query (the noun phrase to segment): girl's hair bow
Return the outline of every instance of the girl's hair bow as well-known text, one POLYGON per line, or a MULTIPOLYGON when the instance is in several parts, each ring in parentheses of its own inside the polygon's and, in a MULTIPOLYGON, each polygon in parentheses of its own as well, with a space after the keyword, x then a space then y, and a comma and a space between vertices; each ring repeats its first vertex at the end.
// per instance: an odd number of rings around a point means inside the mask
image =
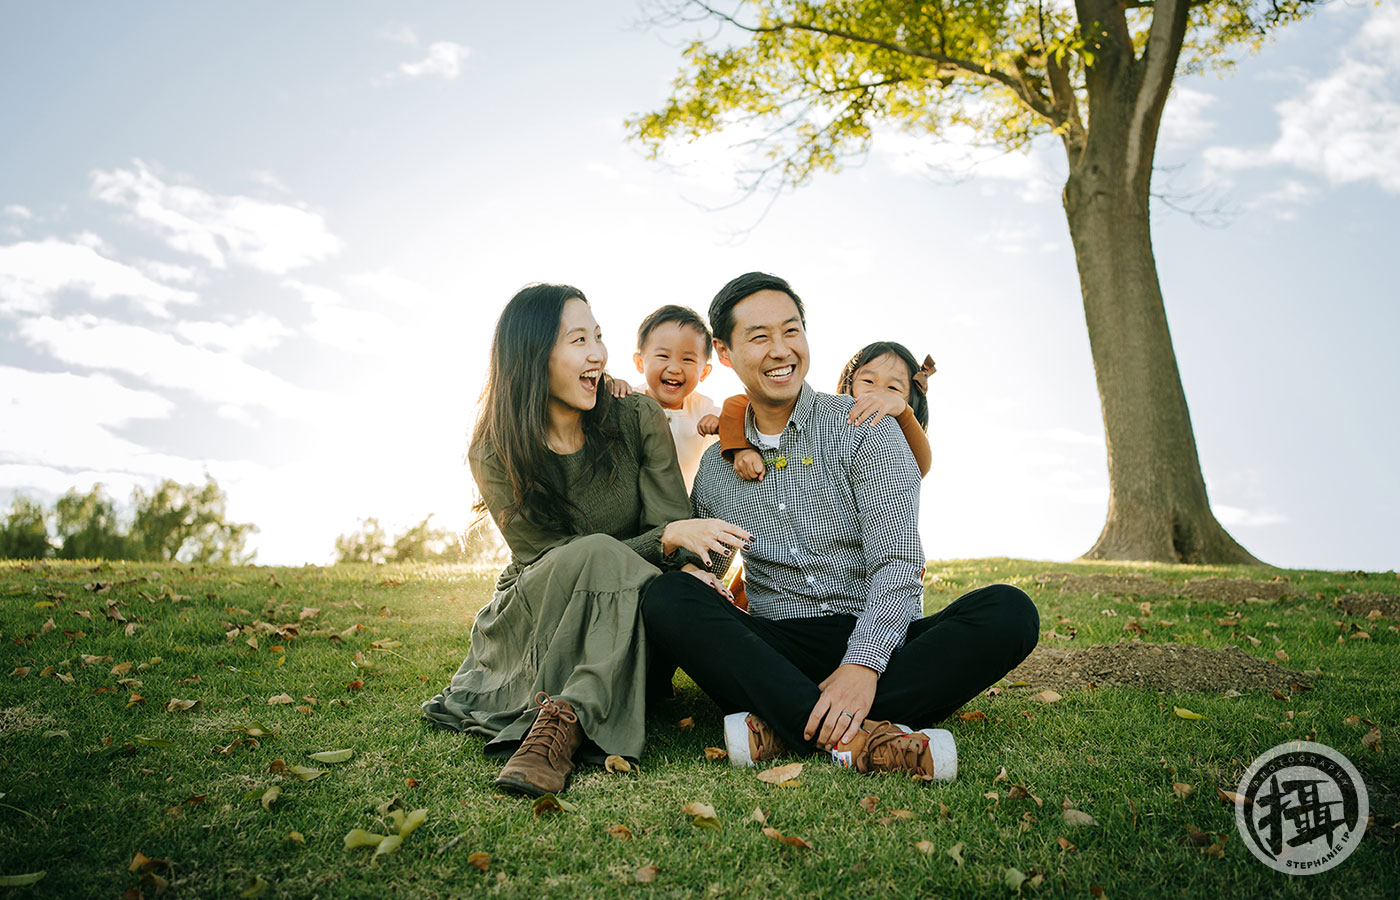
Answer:
POLYGON ((913 375, 913 383, 920 393, 926 395, 927 393, 927 382, 928 376, 935 373, 936 369, 934 361, 930 355, 926 355, 925 359, 922 364, 918 372, 913 375))

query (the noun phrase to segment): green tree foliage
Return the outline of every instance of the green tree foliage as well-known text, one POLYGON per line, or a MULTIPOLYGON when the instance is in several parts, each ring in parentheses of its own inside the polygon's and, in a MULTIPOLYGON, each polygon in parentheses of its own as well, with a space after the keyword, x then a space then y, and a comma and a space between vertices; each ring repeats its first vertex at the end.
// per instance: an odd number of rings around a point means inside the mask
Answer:
POLYGON ((49 541, 47 527, 47 514, 42 505, 30 498, 18 495, 13 501, 9 512, 0 531, 0 558, 13 559, 41 559, 51 555, 53 548, 49 541))
POLYGON ((183 485, 167 478, 149 492, 137 487, 133 493, 134 518, 129 534, 132 558, 143 560, 244 564, 252 557, 243 552, 247 535, 256 530, 254 525, 227 521, 226 496, 212 477, 207 476, 204 485, 183 485))
POLYGON ((431 527, 431 515, 391 539, 375 517, 362 520, 359 531, 340 535, 335 541, 336 563, 353 562, 379 564, 390 562, 461 562, 484 565, 501 564, 508 556, 503 540, 493 526, 487 522, 475 527, 464 537, 450 530, 431 527))
POLYGON ((62 559, 122 559, 131 557, 126 531, 118 517, 114 503, 106 494, 101 484, 96 484, 86 494, 72 488, 56 501, 54 514, 55 536, 59 545, 55 555, 62 559))
POLYGON ((213 478, 207 477, 204 485, 183 485, 167 478, 150 491, 137 486, 131 497, 132 518, 129 527, 100 483, 85 493, 73 488, 57 500, 51 515, 35 502, 22 497, 16 500, 0 534, 0 558, 35 558, 50 554, 63 559, 118 559, 243 564, 253 557, 245 551, 245 540, 256 526, 227 521, 225 495, 213 478), (51 519, 53 527, 52 542, 46 526, 51 519))
POLYGON ((1162 112, 1176 74, 1230 66, 1235 54, 1256 49, 1272 30, 1305 16, 1316 0, 936 0, 930 3, 901 0, 732 0, 721 8, 696 0, 661 1, 654 21, 664 26, 705 28, 683 51, 683 68, 662 108, 627 122, 630 132, 657 156, 674 140, 690 140, 724 130, 742 130, 744 148, 758 155, 741 180, 747 190, 794 188, 867 152, 882 127, 934 140, 974 141, 1015 151, 1043 135, 1059 140, 1070 171, 1062 197, 1075 254, 1105 425, 1110 494, 1106 524, 1089 557, 1194 562, 1258 562, 1221 527, 1211 512, 1166 317, 1150 237, 1150 181, 1162 112))

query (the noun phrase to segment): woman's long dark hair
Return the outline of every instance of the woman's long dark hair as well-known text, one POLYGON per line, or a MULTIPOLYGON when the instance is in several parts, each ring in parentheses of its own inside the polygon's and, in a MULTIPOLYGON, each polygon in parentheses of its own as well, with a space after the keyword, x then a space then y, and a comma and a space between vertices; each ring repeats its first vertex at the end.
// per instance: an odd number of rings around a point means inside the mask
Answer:
POLYGON ((907 400, 921 428, 927 429, 928 421, 928 406, 926 394, 919 390, 915 384, 914 377, 920 370, 920 366, 910 351, 903 345, 896 342, 881 341, 867 345, 851 358, 843 369, 838 384, 837 393, 851 395, 853 391, 853 381, 857 371, 871 362, 886 354, 893 354, 903 361, 907 367, 910 386, 910 394, 907 400))
MULTIPOLYGON (((525 515, 532 523, 546 530, 568 534, 587 530, 586 518, 567 496, 558 457, 548 449, 549 360, 559 334, 563 309, 570 299, 588 300, 579 289, 563 284, 533 284, 521 289, 507 304, 497 323, 490 352, 489 367, 471 443, 473 448, 490 447, 503 467, 514 498, 501 512, 499 525, 503 527, 517 515, 525 515)), ((582 414, 586 468, 592 478, 614 478, 617 463, 611 451, 619 433, 611 414, 613 400, 600 377, 595 406, 582 414)), ((481 499, 473 506, 479 516, 486 514, 485 500, 481 499)))

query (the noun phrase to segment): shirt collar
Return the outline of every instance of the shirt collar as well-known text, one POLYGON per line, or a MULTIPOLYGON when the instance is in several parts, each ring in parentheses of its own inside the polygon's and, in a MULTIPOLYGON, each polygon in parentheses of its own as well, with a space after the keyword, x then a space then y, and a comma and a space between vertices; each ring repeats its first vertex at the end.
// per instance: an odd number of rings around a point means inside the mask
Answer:
MULTIPOLYGON (((808 425, 812 416, 815 405, 816 392, 804 381, 794 408, 784 429, 791 426, 801 433, 808 425)), ((746 436, 751 444, 758 446, 759 442, 752 404, 750 404, 746 412, 745 419, 746 436)))

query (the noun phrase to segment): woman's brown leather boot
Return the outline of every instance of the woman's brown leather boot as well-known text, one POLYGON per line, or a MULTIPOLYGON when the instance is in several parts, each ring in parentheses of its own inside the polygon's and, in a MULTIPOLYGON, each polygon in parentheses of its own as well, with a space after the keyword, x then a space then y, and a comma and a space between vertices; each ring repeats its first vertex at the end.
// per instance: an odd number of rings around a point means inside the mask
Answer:
POLYGON ((583 736, 577 715, 568 701, 554 700, 542 691, 534 698, 540 712, 525 738, 503 768, 495 783, 500 789, 532 796, 562 793, 575 766, 572 757, 581 744, 583 736))

